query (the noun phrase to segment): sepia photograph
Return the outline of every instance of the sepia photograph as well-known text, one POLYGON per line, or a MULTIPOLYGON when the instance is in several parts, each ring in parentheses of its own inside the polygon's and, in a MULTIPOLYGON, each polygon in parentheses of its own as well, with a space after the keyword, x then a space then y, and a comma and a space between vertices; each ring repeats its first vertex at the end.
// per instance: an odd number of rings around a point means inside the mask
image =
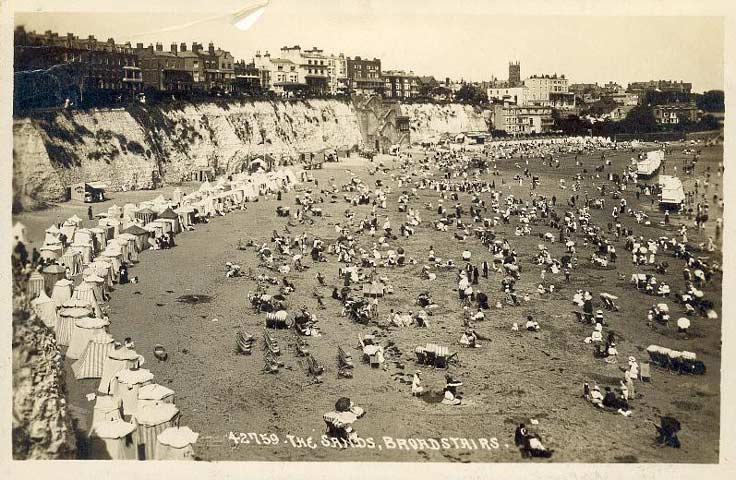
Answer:
MULTIPOLYGON (((11 257, 6 288, 13 309, 7 362, 10 460, 116 460, 192 462, 347 463, 346 468, 390 462, 411 472, 412 464, 722 464, 728 393, 723 376, 725 246, 725 116, 729 66, 725 60, 727 19, 705 3, 702 12, 645 8, 627 15, 564 4, 555 11, 503 9, 501 2, 229 0, 210 2, 72 2, 66 6, 38 0, 10 4, 2 39, 6 117, 7 231, 11 257)), ((239 474, 260 478, 257 468, 239 474)))

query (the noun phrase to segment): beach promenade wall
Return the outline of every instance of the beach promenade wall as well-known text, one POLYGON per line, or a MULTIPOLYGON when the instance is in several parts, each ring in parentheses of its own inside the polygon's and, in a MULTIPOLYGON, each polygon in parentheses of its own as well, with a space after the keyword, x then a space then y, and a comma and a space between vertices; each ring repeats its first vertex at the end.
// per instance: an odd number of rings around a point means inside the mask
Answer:
MULTIPOLYGON (((384 124, 360 122, 354 105, 350 101, 309 99, 290 101, 223 101, 195 104, 182 102, 153 106, 137 104, 119 109, 43 112, 14 120, 13 177, 14 196, 13 209, 16 213, 66 199, 71 186, 83 182, 104 182, 111 191, 155 188, 160 185, 187 181, 198 171, 211 169, 231 173, 240 172, 244 164, 255 155, 268 154, 277 159, 284 155, 295 157, 304 152, 316 152, 329 148, 348 148, 364 145, 364 138, 372 138, 384 124)), ((466 104, 401 104, 402 114, 410 117, 411 143, 417 143, 444 133, 458 133, 464 131, 487 131, 487 112, 466 104)))

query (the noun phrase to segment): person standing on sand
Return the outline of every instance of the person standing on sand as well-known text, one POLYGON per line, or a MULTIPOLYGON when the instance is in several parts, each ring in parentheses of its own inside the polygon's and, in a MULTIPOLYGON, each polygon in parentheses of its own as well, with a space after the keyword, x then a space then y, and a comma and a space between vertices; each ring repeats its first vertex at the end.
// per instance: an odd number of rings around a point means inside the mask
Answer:
POLYGON ((93 211, 91 206, 89 206, 87 212, 88 218, 89 220, 93 220, 93 211))

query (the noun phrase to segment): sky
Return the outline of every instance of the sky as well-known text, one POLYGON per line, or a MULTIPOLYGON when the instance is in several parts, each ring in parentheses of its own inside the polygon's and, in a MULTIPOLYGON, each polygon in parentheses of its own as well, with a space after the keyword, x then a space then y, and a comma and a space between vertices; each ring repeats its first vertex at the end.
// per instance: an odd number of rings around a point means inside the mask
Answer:
MULTIPOLYGON (((107 4, 98 0, 75 0, 72 7, 50 3, 44 0, 17 1, 15 23, 39 31, 52 30, 64 35, 68 31, 84 37, 92 35, 104 40, 112 36, 118 43, 163 43, 166 50, 171 43, 214 42, 216 46, 232 52, 235 58, 250 61, 257 50, 268 51, 277 56, 281 46, 319 47, 330 53, 381 59, 383 70, 394 69, 410 70, 421 75, 477 81, 508 78, 508 61, 521 61, 522 78, 535 74, 564 74, 574 83, 617 82, 621 84, 652 79, 691 81, 695 92, 724 88, 724 23, 720 16, 590 16, 575 15, 541 16, 528 9, 521 13, 512 9, 493 8, 498 2, 411 0, 272 0, 260 20, 247 32, 236 29, 224 18, 173 31, 150 33, 158 30, 236 11, 244 6, 249 0, 224 0, 205 2, 198 0, 180 0, 173 2, 134 0, 107 4), (48 8, 74 10, 49 12, 48 8), (108 12, 91 12, 92 7, 108 12)), ((559 8, 568 13, 576 10, 559 8)))

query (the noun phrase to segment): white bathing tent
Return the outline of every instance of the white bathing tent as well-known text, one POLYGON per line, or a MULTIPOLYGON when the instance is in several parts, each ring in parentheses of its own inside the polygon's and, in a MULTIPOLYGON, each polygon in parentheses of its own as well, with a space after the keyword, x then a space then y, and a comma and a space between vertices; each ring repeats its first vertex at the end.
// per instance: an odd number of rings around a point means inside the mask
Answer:
POLYGON ((93 423, 90 439, 90 458, 95 459, 130 460, 136 460, 138 457, 138 446, 133 434, 136 430, 136 425, 120 420, 93 423))
POLYGON ((84 379, 101 378, 105 361, 110 352, 113 349, 114 339, 109 333, 103 331, 90 338, 85 349, 77 361, 73 363, 71 367, 76 379, 84 379))
POLYGON ((194 432, 188 427, 169 427, 157 435, 157 447, 155 453, 155 460, 194 460, 194 454, 193 446, 198 440, 199 434, 194 432))
POLYGON ((138 443, 143 446, 144 454, 142 460, 156 458, 157 444, 157 438, 159 434, 175 424, 177 416, 179 415, 179 409, 174 405, 170 403, 158 403, 143 406, 138 410, 133 420, 137 425, 137 431, 138 443))
POLYGON ((46 292, 42 289, 37 297, 31 301, 31 307, 36 314, 48 328, 56 329, 57 325, 57 311, 55 302, 50 297, 46 295, 46 292))
POLYGON ((677 177, 665 175, 659 175, 659 184, 661 188, 661 198, 660 203, 667 207, 668 205, 675 206, 680 206, 685 200, 685 194, 681 180, 677 177))
POLYGON ((12 229, 13 242, 13 246, 19 242, 26 244, 27 243, 26 238, 26 226, 19 222, 16 222, 12 229))
POLYGON ((100 383, 98 387, 98 392, 108 394, 113 394, 113 380, 115 376, 119 371, 143 365, 144 361, 143 356, 139 355, 136 351, 117 343, 108 354, 103 365, 103 370, 100 383))
POLYGON ((153 382, 154 376, 149 369, 137 368, 128 368, 118 371, 113 380, 113 395, 123 400, 123 411, 124 415, 136 415, 138 399, 138 393, 141 387, 153 382))
POLYGON ((89 342, 98 335, 105 334, 106 330, 110 323, 107 319, 91 317, 85 317, 75 320, 71 335, 69 347, 66 353, 66 357, 72 359, 79 359, 87 348, 89 342))
POLYGON ((660 167, 662 162, 664 159, 664 151, 662 150, 648 151, 645 159, 637 163, 637 175, 641 177, 650 177, 654 175, 660 167))
POLYGON ((145 405, 160 403, 174 403, 174 391, 162 385, 154 383, 141 387, 138 393, 138 409, 145 405))

